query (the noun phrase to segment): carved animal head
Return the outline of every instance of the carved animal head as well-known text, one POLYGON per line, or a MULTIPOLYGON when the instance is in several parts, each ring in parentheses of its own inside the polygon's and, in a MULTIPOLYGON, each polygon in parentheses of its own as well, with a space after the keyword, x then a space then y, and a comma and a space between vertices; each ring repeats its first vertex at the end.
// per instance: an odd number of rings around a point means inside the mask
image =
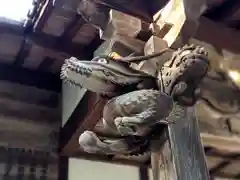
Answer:
POLYGON ((80 87, 83 87, 91 91, 104 94, 115 92, 119 86, 122 87, 128 85, 135 84, 142 81, 147 78, 148 79, 155 79, 151 76, 142 72, 140 72, 129 67, 129 64, 125 62, 114 60, 109 57, 105 56, 96 57, 90 61, 81 61, 76 58, 72 57, 66 60, 62 67, 61 72, 61 78, 65 81, 80 87))
POLYGON ((207 73, 209 66, 209 61, 207 55, 207 53, 203 47, 195 45, 186 45, 175 52, 174 51, 172 58, 164 64, 162 68, 159 72, 159 88, 161 91, 174 96, 180 101, 180 100, 185 103, 191 105, 195 103, 197 94, 199 94, 197 90, 198 86, 207 73))

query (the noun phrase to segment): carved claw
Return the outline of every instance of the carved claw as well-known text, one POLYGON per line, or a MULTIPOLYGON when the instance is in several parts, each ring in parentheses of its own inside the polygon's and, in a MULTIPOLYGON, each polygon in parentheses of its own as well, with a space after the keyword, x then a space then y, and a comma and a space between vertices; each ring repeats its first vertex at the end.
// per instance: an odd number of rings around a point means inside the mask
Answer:
POLYGON ((139 119, 135 117, 119 117, 114 120, 116 121, 114 121, 117 128, 119 132, 123 135, 135 135, 137 131, 137 126, 132 123, 129 121, 135 122, 139 121, 139 119))
POLYGON ((178 102, 180 104, 187 106, 193 106, 200 97, 201 96, 201 92, 200 88, 195 87, 193 88, 188 88, 189 84, 188 86, 185 82, 180 82, 176 84, 173 89, 173 94, 174 100, 178 102))
POLYGON ((149 145, 149 141, 139 136, 125 136, 121 138, 101 138, 97 136, 94 132, 90 131, 86 131, 80 135, 79 139, 79 143, 85 152, 92 153, 100 153, 108 155, 110 157, 117 154, 122 155, 137 155, 142 154, 148 150, 149 145))
POLYGON ((129 148, 124 139, 118 138, 120 139, 107 139, 101 140, 94 132, 90 131, 86 131, 80 135, 79 138, 79 144, 84 151, 90 153, 94 153, 113 154, 123 154, 129 151, 129 148))

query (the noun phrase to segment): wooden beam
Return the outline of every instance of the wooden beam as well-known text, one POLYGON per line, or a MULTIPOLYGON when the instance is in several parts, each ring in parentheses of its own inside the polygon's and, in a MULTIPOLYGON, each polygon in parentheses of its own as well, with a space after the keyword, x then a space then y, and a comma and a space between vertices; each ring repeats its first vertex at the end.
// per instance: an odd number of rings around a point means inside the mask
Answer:
POLYGON ((9 24, 5 22, 0 22, 0 33, 3 34, 8 34, 14 36, 19 36, 24 37, 24 39, 22 45, 22 49, 17 57, 18 61, 20 61, 16 64, 21 64, 22 59, 24 59, 24 56, 27 52, 29 44, 35 44, 42 47, 46 49, 46 53, 48 51, 53 51, 61 53, 64 53, 69 56, 75 56, 81 58, 86 58, 90 56, 92 52, 88 51, 84 51, 83 49, 85 46, 78 44, 72 43, 72 39, 68 39, 64 38, 64 42, 59 43, 59 37, 40 32, 29 32, 25 33, 23 27, 17 24, 9 24))
MULTIPOLYGON (((177 105, 176 108, 178 108, 177 113, 179 113, 175 124, 170 124, 168 127, 168 140, 166 141, 167 145, 164 146, 160 156, 165 158, 162 160, 164 173, 162 173, 161 179, 171 179, 184 180, 189 179, 210 180, 209 176, 203 148, 200 137, 200 133, 197 120, 195 117, 195 109, 191 107, 187 108, 183 107, 177 105)), ((176 118, 174 113, 172 118, 172 119, 176 118)))
POLYGON ((141 20, 137 18, 115 10, 110 10, 109 14, 109 18, 107 22, 106 23, 105 22, 106 26, 103 30, 102 28, 103 32, 100 35, 101 39, 107 40, 111 40, 112 39, 114 35, 126 35, 133 38, 134 37, 135 37, 139 34, 142 29, 142 22, 141 20))
POLYGON ((54 7, 53 5, 53 1, 51 0, 46 0, 44 5, 42 7, 39 13, 37 15, 39 16, 35 17, 33 24, 34 22, 34 32, 39 32, 43 29, 44 25, 49 17, 54 7))
POLYGON ((148 168, 145 166, 140 166, 139 169, 139 180, 149 180, 148 168))
POLYGON ((49 123, 44 123, 35 119, 26 119, 14 117, 13 118, 14 114, 11 116, 13 117, 1 115, 0 118, 0 129, 1 133, 0 140, 0 145, 3 146, 9 146, 22 148, 26 148, 40 150, 51 152, 52 151, 56 151, 58 145, 57 138, 52 138, 50 137, 54 137, 54 133, 57 133, 58 127, 54 126, 49 123))
POLYGON ((55 123, 60 122, 58 114, 58 109, 56 108, 48 108, 46 107, 33 104, 29 104, 27 103, 14 100, 4 97, 0 97, 0 106, 1 106, 0 110, 0 114, 4 115, 5 116, 12 116, 20 118, 30 119, 34 119, 36 120, 50 122, 54 124, 55 123))
POLYGON ((58 74, 54 74, 42 72, 38 72, 24 68, 20 67, 13 66, 2 64, 0 64, 0 80, 5 80, 21 84, 29 85, 30 86, 34 86, 41 89, 44 89, 52 91, 60 92, 61 88, 61 81, 58 74))
POLYGON ((60 149, 61 155, 65 155, 69 156, 79 151, 80 148, 78 144, 78 139, 81 133, 85 130, 93 129, 97 123, 100 119, 102 114, 103 107, 106 102, 106 101, 98 97, 95 93, 87 92, 86 93, 72 114, 65 126, 61 129, 60 134, 60 149))
POLYGON ((146 6, 146 4, 145 0, 135 0, 130 2, 127 0, 120 1, 102 0, 97 0, 96 3, 98 3, 108 7, 111 9, 115 9, 116 10, 133 16, 141 19, 147 22, 151 22, 152 21, 152 17, 149 12, 148 6, 146 6))
POLYGON ((193 38, 211 45, 212 46, 216 49, 220 51, 219 53, 221 53, 221 51, 228 51, 235 54, 239 54, 240 52, 240 42, 239 42, 235 40, 240 38, 240 33, 236 30, 227 27, 223 25, 202 17, 199 21, 199 25, 194 37, 193 38), (210 35, 209 31, 212 34, 214 34, 214 36, 210 35), (224 42, 226 43, 221 43, 224 42))
POLYGON ((149 164, 141 163, 139 163, 133 160, 125 159, 121 158, 123 159, 118 158, 120 159, 111 159, 113 158, 106 156, 108 155, 98 154, 91 154, 83 152, 76 152, 75 154, 70 157, 74 157, 76 158, 89 160, 93 161, 97 161, 110 163, 115 164, 127 165, 134 166, 138 166, 143 165, 141 166, 149 167, 149 164))
POLYGON ((77 33, 78 31, 81 27, 83 25, 86 23, 84 19, 81 16, 81 15, 76 14, 74 18, 70 24, 66 27, 64 33, 61 35, 58 43, 63 43, 73 39, 77 33))
MULTIPOLYGON (((165 8, 154 16, 155 23, 158 27, 158 31, 160 32, 167 26, 172 26, 168 30, 163 36, 156 31, 156 35, 157 35, 161 38, 167 42, 168 46, 174 49, 181 47, 183 44, 188 43, 198 44, 206 47, 208 52, 211 64, 215 68, 219 68, 223 70, 229 69, 238 70, 240 66, 236 63, 239 58, 240 50, 240 42, 235 40, 240 38, 240 33, 236 30, 227 27, 226 25, 215 22, 205 17, 201 16, 197 19, 197 18, 194 19, 185 12, 186 7, 189 7, 181 0, 171 0, 165 8), (172 4, 173 2, 181 2, 179 3, 172 4)), ((194 7, 200 9, 195 3, 194 7)), ((200 13, 200 10, 196 15, 200 13)), ((204 2, 202 5, 205 6, 204 2)))
POLYGON ((39 46, 46 48, 46 50, 48 49, 51 51, 55 51, 61 53, 65 53, 69 56, 75 56, 80 58, 84 58, 89 56, 90 55, 83 50, 84 46, 82 45, 72 43, 71 39, 68 39, 68 41, 61 42, 59 45, 58 41, 59 43, 59 38, 52 35, 48 35, 44 33, 35 33, 33 34, 29 34, 27 37, 29 41, 39 46))
MULTIPOLYGON (((63 64, 63 61, 57 60, 51 57, 45 57, 40 63, 37 68, 38 71, 47 72, 52 72, 51 69, 55 61, 59 61, 59 63, 63 64)), ((58 73, 59 73, 61 68, 59 68, 58 73)))
POLYGON ((1 79, 0 84, 0 98, 7 98, 13 101, 23 102, 30 105, 32 104, 35 105, 42 107, 51 108, 57 108, 59 104, 60 99, 59 98, 59 94, 55 92, 37 88, 32 86, 27 86, 22 84, 10 82, 11 81, 2 81, 1 79))
POLYGON ((69 158, 65 156, 61 156, 59 157, 58 170, 58 180, 66 180, 68 179, 69 169, 69 158))
POLYGON ((216 5, 215 7, 211 8, 204 13, 204 16, 214 21, 222 22, 226 19, 232 18, 230 17, 239 9, 239 5, 240 5, 238 0, 234 0, 228 1, 230 0, 225 0, 221 2, 220 5, 216 5))

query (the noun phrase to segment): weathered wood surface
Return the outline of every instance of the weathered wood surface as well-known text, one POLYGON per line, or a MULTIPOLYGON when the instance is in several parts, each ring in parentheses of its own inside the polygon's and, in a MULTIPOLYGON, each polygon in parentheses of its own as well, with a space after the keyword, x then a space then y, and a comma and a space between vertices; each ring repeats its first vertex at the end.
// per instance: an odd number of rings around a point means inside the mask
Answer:
POLYGON ((59 101, 59 97, 58 93, 53 92, 40 89, 33 87, 10 82, 6 81, 0 81, 0 139, 0 145, 10 147, 22 148, 26 148, 38 150, 51 152, 56 150, 58 146, 58 133, 61 121, 58 106, 59 101))
POLYGON ((105 29, 102 30, 104 31, 100 34, 100 38, 104 39, 105 40, 111 39, 115 34, 124 35, 126 35, 130 37, 135 37, 139 34, 142 29, 142 24, 141 20, 137 18, 123 13, 115 10, 111 10, 109 13, 109 18, 110 18, 105 29))
MULTIPOLYGON (((142 61, 138 63, 131 63, 131 67, 132 67, 135 69, 143 71, 154 76, 156 76, 157 72, 159 69, 163 64, 165 62, 171 57, 172 53, 171 51, 167 51, 166 53, 163 53, 161 57, 156 57, 149 60, 142 61)), ((158 37, 153 35, 149 39, 145 44, 144 49, 144 54, 147 55, 157 53, 166 48, 167 48, 167 44, 165 41, 158 37)))
POLYGON ((201 141, 200 135, 200 131, 198 125, 198 121, 195 116, 195 111, 194 107, 189 107, 187 108, 176 105, 176 112, 170 115, 171 120, 172 119, 176 118, 176 124, 170 124, 168 127, 170 149, 169 153, 171 154, 171 158, 169 158, 173 160, 174 166, 173 164, 174 169, 166 169, 170 174, 170 179, 187 180, 197 179, 202 180, 207 180, 210 178, 208 172, 205 155, 201 141))
POLYGON ((37 87, 26 86, 19 84, 6 81, 0 81, 0 114, 7 116, 15 117, 32 120, 36 120, 45 122, 49 122, 51 124, 59 123, 58 110, 59 97, 58 93, 53 92, 40 89, 36 88, 37 87))
POLYGON ((106 101, 94 93, 88 92, 87 92, 78 105, 75 110, 72 114, 69 121, 66 124, 61 130, 60 135, 61 142, 60 143, 60 149, 61 155, 65 155, 70 156, 79 151, 80 149, 78 142, 78 139, 80 135, 84 130, 88 130, 93 129, 101 117, 103 108, 106 101))
MULTIPOLYGON (((191 43, 198 44, 205 46, 208 52, 210 60, 211 65, 215 68, 220 69, 224 71, 230 70, 235 71, 239 71, 240 66, 238 62, 240 49, 239 41, 235 40, 240 38, 239 32, 224 25, 213 21, 204 17, 200 16, 197 18, 191 19, 191 16, 187 16, 185 10, 185 6, 191 6, 191 2, 189 5, 185 5, 185 1, 179 0, 174 0, 169 2, 165 8, 157 13, 154 17, 155 22, 152 25, 152 30, 156 36, 158 36, 167 42, 168 46, 174 49, 180 47, 187 42, 191 43), (165 29, 168 31, 163 34, 160 33, 165 29), (166 28, 166 26, 170 26, 170 28, 166 28)), ((204 1, 199 1, 195 3, 203 3, 202 5, 204 6, 204 1)), ((196 8, 196 7, 200 10, 198 6, 195 4, 192 10, 196 8)), ((196 12, 200 15, 200 11, 196 12)))
POLYGON ((108 0, 96 0, 95 2, 99 3, 100 4, 104 5, 112 9, 114 9, 121 12, 134 16, 149 22, 153 19, 148 11, 148 6, 146 6, 146 4, 145 0, 134 0, 130 2, 127 0, 116 1, 108 0))
POLYGON ((29 86, 34 86, 40 89, 44 89, 50 91, 60 92, 61 86, 61 82, 59 78, 59 75, 56 75, 51 73, 47 73, 39 72, 20 67, 12 66, 1 63, 0 64, 0 80, 3 81, 1 80, 9 81, 29 86))
POLYGON ((102 54, 108 54, 112 52, 115 52, 122 56, 126 56, 134 52, 135 53, 141 54, 143 51, 145 42, 135 38, 124 35, 115 34, 112 38, 108 40, 101 44, 98 48, 94 53, 94 57, 95 56, 102 54))

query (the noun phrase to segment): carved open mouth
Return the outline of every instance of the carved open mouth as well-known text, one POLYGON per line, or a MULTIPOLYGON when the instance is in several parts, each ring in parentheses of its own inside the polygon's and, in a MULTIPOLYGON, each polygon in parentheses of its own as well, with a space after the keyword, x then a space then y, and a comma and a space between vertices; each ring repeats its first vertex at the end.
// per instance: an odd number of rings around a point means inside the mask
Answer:
POLYGON ((78 60, 75 60, 75 58, 69 58, 71 59, 66 59, 64 64, 62 65, 61 70, 60 77, 64 82, 81 87, 83 86, 72 79, 69 75, 71 71, 72 72, 73 72, 80 75, 85 76, 87 77, 91 75, 92 71, 90 68, 85 67, 78 64, 78 60))

